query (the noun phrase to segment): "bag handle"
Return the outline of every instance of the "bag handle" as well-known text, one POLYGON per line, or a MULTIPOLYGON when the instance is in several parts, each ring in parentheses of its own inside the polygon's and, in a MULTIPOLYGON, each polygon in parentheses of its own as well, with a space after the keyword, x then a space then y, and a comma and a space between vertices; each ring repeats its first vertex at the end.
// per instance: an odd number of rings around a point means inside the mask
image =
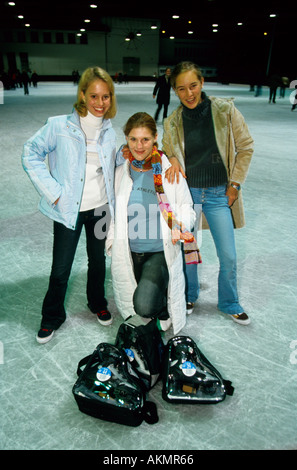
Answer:
POLYGON ((77 369, 77 375, 80 376, 83 371, 82 372, 83 365, 84 367, 92 356, 94 354, 91 354, 87 356, 79 361, 77 369))

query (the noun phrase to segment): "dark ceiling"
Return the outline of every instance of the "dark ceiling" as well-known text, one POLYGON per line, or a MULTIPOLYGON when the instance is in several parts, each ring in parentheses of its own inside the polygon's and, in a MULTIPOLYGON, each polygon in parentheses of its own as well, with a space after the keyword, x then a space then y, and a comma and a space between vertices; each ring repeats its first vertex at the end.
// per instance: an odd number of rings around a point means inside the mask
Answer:
POLYGON ((166 30, 166 34, 173 34, 177 37, 189 37, 188 33, 189 27, 188 21, 191 20, 192 38, 207 38, 213 35, 212 28, 213 23, 219 23, 219 34, 224 33, 234 34, 239 31, 250 35, 261 34, 273 27, 276 21, 280 32, 287 34, 296 27, 297 14, 294 2, 285 0, 245 0, 238 1, 220 0, 187 0, 182 8, 182 0, 177 3, 151 0, 141 1, 136 2, 127 0, 118 1, 108 0, 93 0, 98 8, 90 8, 91 1, 81 0, 15 0, 15 6, 8 6, 9 2, 0 0, 0 29, 23 28, 29 23, 31 29, 70 31, 77 31, 83 27, 87 30, 104 30, 104 17, 113 16, 125 18, 139 18, 160 19, 162 28, 166 30), (181 15, 179 19, 175 20, 171 18, 173 14, 181 15), (274 19, 269 17, 269 13, 275 13, 278 18, 274 19), (84 19, 91 19, 90 23, 85 23, 84 19), (237 22, 243 22, 242 26, 237 26, 237 22), (18 15, 23 15, 23 19, 18 18, 18 15))
MULTIPOLYGON (((238 76, 251 76, 267 74, 274 69, 286 76, 295 77, 297 73, 295 53, 297 16, 296 0, 183 0, 167 2, 160 0, 117 1, 109 0, 93 0, 98 8, 91 8, 91 0, 15 0, 15 6, 9 6, 9 2, 0 0, 0 30, 25 28, 45 31, 49 30, 77 32, 83 27, 87 31, 109 31, 107 17, 118 17, 125 21, 125 34, 135 36, 135 21, 129 23, 129 18, 159 20, 161 37, 173 36, 178 40, 199 40, 194 44, 199 46, 199 61, 215 63, 220 70, 236 72, 238 76), (213 33, 213 23, 218 23, 217 33, 213 33), (172 15, 179 15, 179 19, 173 19, 172 15), (202 60, 202 48, 206 57, 202 60), (90 23, 85 23, 84 19, 89 19, 90 23), (194 34, 188 34, 189 28, 194 34), (23 19, 17 16, 23 14, 23 19), (275 17, 269 16, 275 13, 275 17)), ((160 62, 168 63, 167 42, 160 42, 160 62)), ((178 46, 182 49, 186 41, 178 46)), ((4 34, 3 38, 10 37, 4 34)))

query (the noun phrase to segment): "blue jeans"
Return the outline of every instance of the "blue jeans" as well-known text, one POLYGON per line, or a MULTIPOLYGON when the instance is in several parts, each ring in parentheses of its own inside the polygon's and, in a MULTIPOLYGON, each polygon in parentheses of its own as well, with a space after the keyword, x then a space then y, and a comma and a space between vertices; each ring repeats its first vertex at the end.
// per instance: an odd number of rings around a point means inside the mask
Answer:
POLYGON ((85 226, 88 261, 87 284, 87 299, 90 310, 95 313, 107 306, 107 302, 105 296, 104 284, 106 271, 105 262, 105 238, 98 238, 95 234, 95 226, 105 215, 96 216, 96 209, 79 213, 75 230, 69 229, 60 223, 54 221, 54 234, 53 257, 52 266, 48 290, 44 299, 42 309, 42 317, 41 328, 45 328, 58 329, 61 324, 65 321, 66 315, 64 304, 68 282, 77 246, 83 226, 85 226))
MULTIPOLYGON (((198 220, 200 219, 201 211, 203 212, 209 225, 210 231, 214 241, 220 265, 218 280, 218 308, 223 312, 229 314, 238 314, 244 311, 239 303, 237 289, 237 267, 234 228, 231 210, 228 204, 228 197, 225 195, 226 191, 226 185, 207 188, 190 188, 198 220)), ((188 265, 185 267, 186 283, 186 298, 187 302, 194 302, 198 299, 199 293, 199 285, 197 265, 188 265)))

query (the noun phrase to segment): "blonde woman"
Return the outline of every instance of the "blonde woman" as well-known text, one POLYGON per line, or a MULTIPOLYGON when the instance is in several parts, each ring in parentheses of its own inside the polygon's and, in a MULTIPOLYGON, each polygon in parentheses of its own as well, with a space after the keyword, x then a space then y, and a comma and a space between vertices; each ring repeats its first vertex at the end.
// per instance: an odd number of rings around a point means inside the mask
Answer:
POLYGON ((112 321, 104 291, 105 269, 105 257, 104 250, 107 219, 113 216, 114 194, 114 171, 116 164, 116 136, 110 120, 116 115, 117 108, 112 79, 106 71, 98 67, 89 67, 82 75, 78 86, 77 99, 72 114, 51 117, 39 131, 25 143, 22 158, 23 166, 41 198, 39 206, 41 212, 53 220, 54 241, 52 266, 48 290, 43 302, 41 326, 36 338, 39 343, 45 343, 52 339, 54 333, 66 319, 64 303, 68 281, 77 246, 83 226, 85 226, 88 261, 87 292, 88 307, 97 317, 99 322, 104 325, 109 325, 112 321), (48 155, 48 166, 45 162, 48 155))

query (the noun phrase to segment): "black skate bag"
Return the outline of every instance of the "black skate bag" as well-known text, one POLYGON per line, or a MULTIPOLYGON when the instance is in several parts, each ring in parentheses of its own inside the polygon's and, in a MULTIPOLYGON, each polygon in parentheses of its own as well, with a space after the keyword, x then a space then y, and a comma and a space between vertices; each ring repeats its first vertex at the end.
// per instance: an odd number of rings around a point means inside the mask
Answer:
POLYGON ((148 324, 144 325, 141 319, 137 318, 139 316, 134 316, 122 323, 119 328, 116 339, 116 346, 120 349, 124 349, 129 359, 131 364, 144 385, 147 391, 151 389, 161 376, 164 345, 161 335, 155 320, 150 321, 148 324))
POLYGON ((133 370, 125 352, 110 344, 106 343, 100 343, 92 354, 84 358, 79 362, 77 370, 78 378, 72 389, 73 394, 80 411, 89 415, 100 419, 130 426, 139 426, 144 420, 150 424, 155 424, 158 420, 156 405, 151 402, 147 402, 143 385, 133 370))
POLYGON ((227 395, 233 395, 234 390, 230 382, 223 379, 221 375, 202 353, 196 344, 190 337, 184 336, 177 336, 170 339, 167 344, 164 359, 163 386, 162 393, 163 399, 170 403, 201 404, 215 404, 224 400, 227 395))

